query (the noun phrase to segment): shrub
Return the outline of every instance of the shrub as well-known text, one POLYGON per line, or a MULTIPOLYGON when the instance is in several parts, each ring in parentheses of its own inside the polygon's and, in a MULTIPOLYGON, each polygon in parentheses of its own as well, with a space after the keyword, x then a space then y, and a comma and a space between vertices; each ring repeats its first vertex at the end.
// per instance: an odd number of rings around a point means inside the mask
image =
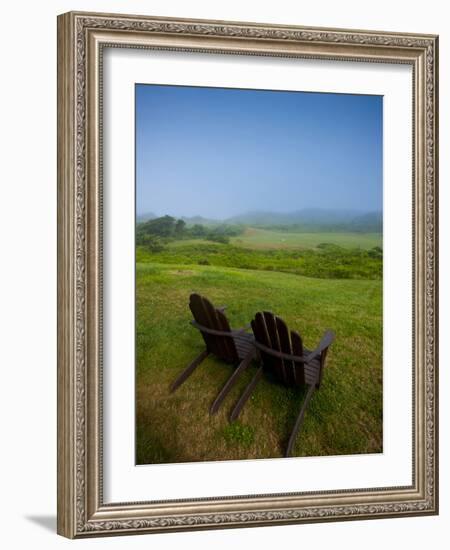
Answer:
POLYGON ((382 248, 378 246, 377 246, 375 247, 374 247, 368 251, 368 255, 372 258, 382 258, 383 254, 382 248))
POLYGON ((153 253, 162 252, 165 248, 163 241, 158 237, 153 235, 146 234, 137 236, 137 243, 143 246, 148 250, 153 253))
POLYGON ((228 244, 229 242, 229 237, 225 235, 217 233, 209 233, 206 238, 211 241, 224 244, 228 244))

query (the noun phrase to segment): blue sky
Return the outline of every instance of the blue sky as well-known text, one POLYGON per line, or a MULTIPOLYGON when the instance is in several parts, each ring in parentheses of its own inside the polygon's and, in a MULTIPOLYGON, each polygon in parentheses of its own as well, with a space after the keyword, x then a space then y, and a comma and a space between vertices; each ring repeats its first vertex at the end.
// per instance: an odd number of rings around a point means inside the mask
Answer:
POLYGON ((136 214, 152 212, 158 215, 191 216, 195 215, 223 219, 243 212, 258 210, 284 212, 313 208, 373 211, 382 209, 382 97, 378 96, 208 88, 137 84, 136 90, 136 214))

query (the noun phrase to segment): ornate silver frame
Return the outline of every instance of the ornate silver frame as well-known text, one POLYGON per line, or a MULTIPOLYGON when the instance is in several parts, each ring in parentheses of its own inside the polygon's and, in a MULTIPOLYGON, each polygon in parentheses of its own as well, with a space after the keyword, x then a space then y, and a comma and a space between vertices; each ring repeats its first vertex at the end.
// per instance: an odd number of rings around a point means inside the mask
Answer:
POLYGON ((58 533, 71 538, 153 532, 422 515, 438 513, 438 434, 437 262, 438 242, 437 191, 438 37, 431 35, 311 28, 262 24, 71 12, 58 17, 58 521, 58 533), (105 45, 119 47, 136 47, 188 51, 398 63, 410 64, 413 68, 413 201, 414 321, 413 364, 413 482, 412 486, 308 493, 158 502, 130 503, 105 504, 102 499, 101 324, 102 267, 101 232, 101 107, 100 98, 102 49, 105 45))

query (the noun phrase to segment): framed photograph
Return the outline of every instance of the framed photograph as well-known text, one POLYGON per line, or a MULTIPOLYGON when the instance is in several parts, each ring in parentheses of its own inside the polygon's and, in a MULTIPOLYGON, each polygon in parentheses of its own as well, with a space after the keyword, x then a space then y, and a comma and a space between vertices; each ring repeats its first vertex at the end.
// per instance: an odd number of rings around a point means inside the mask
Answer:
POLYGON ((71 12, 58 17, 58 533, 71 538, 111 535, 438 514, 437 197, 438 37, 429 35, 71 12))

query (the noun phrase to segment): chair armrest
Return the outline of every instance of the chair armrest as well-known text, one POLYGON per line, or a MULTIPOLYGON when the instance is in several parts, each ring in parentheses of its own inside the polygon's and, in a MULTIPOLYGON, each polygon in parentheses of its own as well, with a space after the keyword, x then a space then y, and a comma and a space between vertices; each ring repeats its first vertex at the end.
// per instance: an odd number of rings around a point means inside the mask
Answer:
POLYGON ((236 335, 241 334, 247 330, 247 326, 240 329, 227 331, 219 330, 212 329, 204 326, 198 323, 194 320, 191 320, 190 322, 192 326, 193 326, 202 332, 215 336, 232 337, 236 335))
POLYGON ((251 325, 249 324, 245 326, 237 329, 232 329, 232 333, 238 334, 246 332, 251 329, 251 325))
POLYGON ((311 361, 318 356, 331 345, 335 338, 335 334, 332 330, 327 330, 324 334, 321 340, 318 345, 305 359, 306 363, 311 361))
POLYGON ((274 357, 284 360, 288 360, 293 361, 297 363, 307 363, 307 357, 303 356, 299 356, 290 354, 273 349, 255 340, 255 347, 261 351, 274 357))

